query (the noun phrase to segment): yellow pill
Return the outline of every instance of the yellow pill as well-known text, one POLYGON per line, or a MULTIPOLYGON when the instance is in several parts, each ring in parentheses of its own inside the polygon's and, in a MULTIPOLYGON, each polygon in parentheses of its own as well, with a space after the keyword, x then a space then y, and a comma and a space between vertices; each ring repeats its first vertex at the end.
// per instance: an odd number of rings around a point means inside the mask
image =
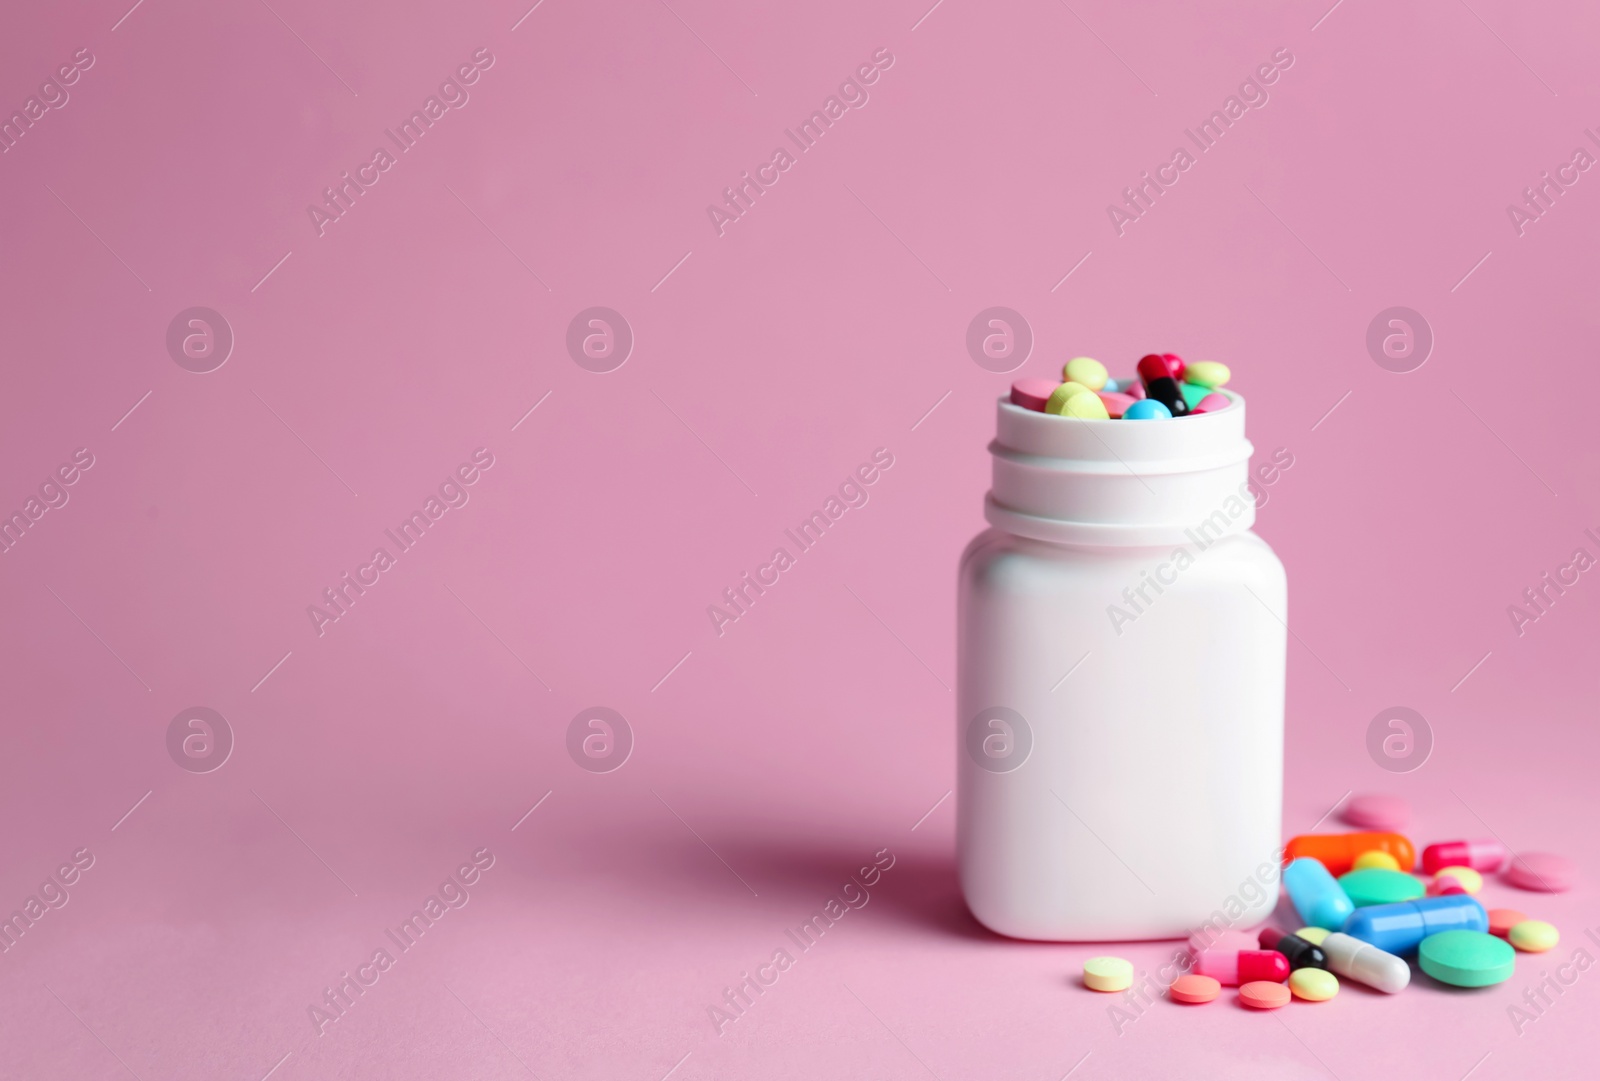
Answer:
POLYGON ((1061 416, 1065 403, 1072 398, 1085 393, 1093 394, 1088 388, 1077 382, 1068 381, 1061 384, 1052 391, 1046 401, 1045 412, 1061 416))
POLYGON ((1104 992, 1120 992, 1130 987, 1133 979, 1133 967, 1131 963, 1121 958, 1108 956, 1090 958, 1084 963, 1083 972, 1084 983, 1089 989, 1104 992))
POLYGON ((1319 927, 1304 927, 1295 932, 1296 936, 1314 944, 1320 946, 1331 932, 1327 929, 1319 927))
POLYGON ((1090 357, 1077 357, 1067 362, 1063 368, 1063 379, 1078 383, 1093 391, 1099 391, 1104 388, 1108 377, 1107 368, 1100 362, 1090 357))
POLYGON ((1110 419, 1108 408, 1096 392, 1075 394, 1063 404, 1061 415, 1082 419, 1110 419))
POLYGON ((1512 927, 1507 936, 1512 945, 1526 952, 1544 952, 1554 947, 1559 941, 1559 933, 1554 926, 1544 921, 1536 920, 1525 920, 1512 927))
POLYGON ((1383 851, 1374 850, 1363 853, 1356 857, 1352 868, 1356 870, 1377 869, 1396 871, 1401 870, 1398 860, 1392 855, 1383 851))
POLYGON ((1468 867, 1460 866, 1442 867, 1434 873, 1436 879, 1448 876, 1455 879, 1462 888, 1469 894, 1476 894, 1480 892, 1483 884, 1482 876, 1478 871, 1468 867))
POLYGON ((1309 967, 1296 970, 1291 973, 1288 983, 1291 991, 1296 997, 1313 1002, 1325 1001, 1334 997, 1339 992, 1339 981, 1332 973, 1318 968, 1309 967))
POLYGON ((1196 361, 1186 365, 1184 369, 1183 381, 1189 383, 1214 389, 1225 385, 1231 377, 1231 372, 1227 365, 1212 361, 1196 361))

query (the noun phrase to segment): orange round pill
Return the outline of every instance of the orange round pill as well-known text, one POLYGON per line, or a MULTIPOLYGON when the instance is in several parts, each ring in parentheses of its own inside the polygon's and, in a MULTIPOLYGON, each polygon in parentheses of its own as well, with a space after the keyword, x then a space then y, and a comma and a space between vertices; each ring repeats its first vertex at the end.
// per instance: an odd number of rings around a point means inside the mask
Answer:
POLYGON ((1217 998, 1220 992, 1220 984, 1215 978, 1195 973, 1179 976, 1168 989, 1173 1000, 1181 1003, 1194 1004, 1207 1003, 1217 998))
POLYGON ((1275 1009, 1288 1004, 1291 998, 1291 993, 1288 987, 1282 984, 1264 981, 1253 981, 1240 987, 1239 992, 1240 1000, 1244 1005, 1258 1009, 1275 1009))
POLYGON ((1504 908, 1497 908, 1488 910, 1489 932, 1494 935, 1505 938, 1513 926, 1526 920, 1528 917, 1520 911, 1504 908))

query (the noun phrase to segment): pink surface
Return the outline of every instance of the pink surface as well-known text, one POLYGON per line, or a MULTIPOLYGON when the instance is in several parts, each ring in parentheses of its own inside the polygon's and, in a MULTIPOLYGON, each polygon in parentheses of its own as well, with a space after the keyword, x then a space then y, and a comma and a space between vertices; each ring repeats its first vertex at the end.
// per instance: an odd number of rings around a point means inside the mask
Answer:
POLYGON ((12 11, 0 41, 0 107, 35 113, 0 158, 6 366, 0 404, 0 509, 38 514, 0 561, 6 701, 0 908, 38 914, 0 958, 0 1076, 91 1078, 942 1078, 1321 1077, 1510 1078, 1590 1075, 1600 975, 1541 993, 1596 927, 1595 634, 1600 602, 1593 356, 1600 175, 1580 166, 1600 116, 1595 11, 1580 4, 1110 4, 574 2, 352 4, 96 0, 12 11), (1307 831, 1349 791, 1389 791, 1411 801, 1417 842, 1481 835, 1572 857, 1584 880, 1562 895, 1486 885, 1482 899, 1557 924, 1565 940, 1496 989, 1453 992, 1423 977, 1395 998, 1349 986, 1334 1002, 1262 1016, 1225 1000, 1194 1010, 1158 1001, 1129 1024, 1075 980, 1085 957, 1113 951, 1154 972, 1182 943, 1069 946, 1000 941, 963 911, 953 872, 953 607, 955 558, 981 523, 995 397, 1084 353, 1124 378, 1151 348, 1231 364, 1259 454, 1292 453, 1259 518, 1292 583, 1285 835, 1307 831), (853 505, 734 621, 706 613, 836 493, 853 505), (1009 375, 968 355, 968 323, 995 305, 1023 314, 1032 356, 1009 375), (169 354, 169 324, 194 306, 222 313, 234 342, 220 368, 202 340, 169 354), (709 1009, 785 947, 796 960, 720 1034, 709 1009), (857 101, 806 151, 785 135, 837 94, 857 101), (1206 151, 1186 135, 1238 93, 1256 102, 1206 151), (414 909, 440 919, 381 971, 369 964, 414 909), (1137 219, 1107 211, 1145 173, 1176 178, 1137 219), (747 174, 777 178, 737 220, 707 210, 747 174), (317 1034, 325 988, 363 972, 375 980, 317 1034), (806 952, 786 934, 833 898, 844 917, 806 952), (347 173, 371 179, 337 216, 307 210, 347 173), (1547 173, 1573 179, 1534 219, 1522 193, 1547 173), (432 507, 438 518, 412 547, 385 534, 432 507), (579 769, 586 742, 626 761, 610 773, 579 769), (1379 320, 1393 306, 1421 312, 1432 333, 1379 320), (385 134, 432 107, 422 137, 385 134), (1277 62, 1263 98, 1244 81, 1277 62), (334 621, 323 590, 355 599, 334 621))

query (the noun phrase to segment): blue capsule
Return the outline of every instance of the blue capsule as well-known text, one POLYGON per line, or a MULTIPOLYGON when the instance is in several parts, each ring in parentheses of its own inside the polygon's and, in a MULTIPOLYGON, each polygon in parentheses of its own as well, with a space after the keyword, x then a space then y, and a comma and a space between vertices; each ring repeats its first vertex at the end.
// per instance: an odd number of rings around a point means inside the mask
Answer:
POLYGON ((1122 419, 1127 420, 1158 419, 1169 419, 1173 416, 1171 410, 1164 404, 1152 398, 1137 399, 1130 405, 1125 408, 1122 419))
POLYGON ((1300 917, 1307 925, 1333 930, 1343 929, 1355 907, 1338 882, 1318 859, 1302 856, 1289 863, 1282 873, 1283 885, 1300 917))
POLYGON ((1409 901, 1362 907, 1349 916, 1342 929, 1344 933, 1392 954, 1401 955, 1415 951, 1425 937, 1451 930, 1488 931, 1488 914, 1477 900, 1466 894, 1450 894, 1409 901))

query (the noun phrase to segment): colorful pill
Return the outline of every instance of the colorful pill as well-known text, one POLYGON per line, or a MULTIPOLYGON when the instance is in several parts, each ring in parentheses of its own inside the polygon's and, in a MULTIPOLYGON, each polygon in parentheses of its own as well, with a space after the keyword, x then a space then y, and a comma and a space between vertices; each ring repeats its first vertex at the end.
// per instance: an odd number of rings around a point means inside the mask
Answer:
POLYGON ((1400 797, 1381 794, 1361 794, 1352 797, 1341 810, 1340 816, 1343 821, 1360 830, 1385 831, 1401 831, 1409 825, 1411 811, 1409 803, 1400 797))
POLYGON ((1088 389, 1081 384, 1073 382, 1063 382, 1056 386, 1046 400, 1045 412, 1057 415, 1061 413, 1066 401, 1082 393, 1088 393, 1088 389))
POLYGON ((1282 882, 1297 913, 1308 924, 1333 930, 1341 928, 1354 909, 1351 900, 1321 862, 1313 858, 1301 857, 1290 863, 1282 873, 1282 882))
POLYGON ((1063 376, 1064 380, 1080 383, 1091 390, 1098 391, 1104 388, 1107 380, 1107 369, 1100 361, 1088 357, 1077 357, 1067 362, 1063 368, 1063 376))
POLYGON ((1160 355, 1148 354, 1138 362, 1137 371, 1144 385, 1148 398, 1155 400, 1166 406, 1172 416, 1183 416, 1188 414, 1190 407, 1185 399, 1179 381, 1171 375, 1169 363, 1160 355))
POLYGON ((1223 363, 1212 361, 1197 361, 1183 366, 1181 377, 1185 382, 1198 385, 1211 390, 1224 386, 1231 377, 1230 369, 1223 363))
POLYGON ((1209 388, 1186 382, 1179 383, 1180 391, 1191 412, 1198 407, 1200 401, 1209 396, 1211 392, 1209 388))
POLYGON ((1258 1009, 1274 1009, 1287 1005, 1291 997, 1289 989, 1280 982, 1255 981, 1242 985, 1239 992, 1241 1004, 1258 1009))
POLYGON ((1306 1001, 1318 1002, 1330 1000, 1338 993, 1339 983, 1336 976, 1322 968, 1303 968, 1292 973, 1289 980, 1289 988, 1294 995, 1306 1001))
POLYGON ((1399 862, 1389 853, 1380 851, 1369 851, 1363 853, 1356 858, 1352 870, 1382 869, 1394 871, 1400 871, 1399 862))
POLYGON ((1118 419, 1123 417, 1128 406, 1132 405, 1135 400, 1131 395, 1115 392, 1099 391, 1098 396, 1111 418, 1118 419))
POLYGON ((1438 874, 1441 868, 1452 866, 1461 866, 1480 871, 1496 872, 1504 864, 1507 854, 1505 847, 1497 841, 1456 841, 1431 844, 1422 851, 1422 869, 1429 874, 1438 874))
POLYGON ((1571 888, 1577 881, 1577 868, 1570 860, 1555 854, 1536 852, 1524 852, 1515 857, 1504 875, 1507 882, 1522 889, 1555 892, 1560 892, 1571 888))
POLYGON ((1436 896, 1463 895, 1470 892, 1453 875, 1438 875, 1429 884, 1426 891, 1426 896, 1432 897, 1436 896))
POLYGON ((1226 408, 1231 404, 1231 400, 1224 395, 1216 393, 1209 393, 1194 406, 1192 412, 1197 414, 1218 412, 1226 408))
POLYGON ((1424 938, 1447 931, 1462 930, 1486 933, 1488 929, 1487 913, 1479 902, 1467 895, 1446 895, 1356 909, 1345 922, 1342 932, 1398 956, 1413 952, 1424 938))
POLYGON ((1450 866, 1441 868, 1435 873, 1437 879, 1454 879, 1466 893, 1473 894, 1480 892, 1483 884, 1482 874, 1470 867, 1462 866, 1450 866))
POLYGON ((1060 415, 1073 418, 1106 420, 1111 418, 1107 409, 1097 393, 1087 392, 1074 395, 1064 402, 1060 410, 1060 415))
POLYGON ((1427 888, 1421 879, 1404 872, 1379 868, 1353 870, 1339 877, 1338 882, 1356 908, 1418 899, 1426 895, 1427 888))
POLYGON ((1105 992, 1120 992, 1131 986, 1133 975, 1133 965, 1125 959, 1108 956, 1089 958, 1083 965, 1083 979, 1086 986, 1092 990, 1105 992))
POLYGON ((1524 920, 1510 929, 1506 936, 1507 940, 1517 949, 1526 952, 1545 952, 1559 943, 1559 933, 1555 927, 1547 922, 1538 920, 1524 920))
POLYGON ((1461 987, 1483 987, 1503 982, 1512 975, 1515 965, 1515 951, 1508 943, 1481 931, 1469 930, 1450 930, 1428 936, 1418 946, 1418 966, 1428 975, 1439 981, 1461 987))
POLYGON ((1220 985, 1216 979, 1195 973, 1190 973, 1178 977, 1169 988, 1169 996, 1177 1002, 1189 1004, 1200 1004, 1212 1001, 1220 994, 1220 985))
POLYGON ((1373 850, 1386 852, 1395 857, 1402 870, 1409 870, 1415 864, 1415 850, 1410 840, 1400 834, 1391 832, 1353 832, 1340 834, 1321 834, 1301 835, 1291 839, 1285 849, 1285 862, 1302 857, 1316 858, 1334 875, 1342 874, 1352 869, 1355 858, 1364 852, 1373 850))
POLYGON ((1010 401, 1018 406, 1035 411, 1043 412, 1050 396, 1060 384, 1054 380, 1031 378, 1016 380, 1012 385, 1010 393, 1010 401))
POLYGON ((1162 403, 1152 398, 1139 398, 1125 408, 1122 419, 1129 420, 1162 419, 1170 419, 1173 415, 1169 408, 1162 403))
POLYGON ((1235 952, 1204 950, 1195 958, 1195 971, 1200 974, 1210 976, 1226 986, 1236 986, 1255 981, 1281 982, 1289 977, 1290 967, 1285 955, 1274 950, 1242 950, 1235 952))
POLYGON ((1297 935, 1286 933, 1268 925, 1258 932, 1258 942, 1261 949, 1277 951, 1285 956, 1292 971, 1308 967, 1327 968, 1327 960, 1324 951, 1317 945, 1297 935))
POLYGON ((1410 967, 1404 960, 1373 945, 1339 932, 1328 933, 1321 945, 1327 957, 1329 970, 1344 978, 1356 981, 1386 993, 1397 993, 1408 985, 1411 973, 1410 967))
POLYGON ((1128 380, 1119 386, 1119 391, 1127 394, 1137 400, 1146 398, 1146 394, 1143 386, 1140 380, 1136 377, 1128 380))
POLYGON ((1168 373, 1172 378, 1181 382, 1185 379, 1186 365, 1182 358, 1176 354, 1166 353, 1160 355, 1162 361, 1166 364, 1168 373))
POLYGON ((1308 926, 1301 928, 1294 932, 1295 936, 1318 946, 1322 946, 1324 942, 1331 932, 1326 928, 1308 926))
POLYGON ((1489 932, 1500 937, 1505 937, 1509 932, 1511 928, 1528 919, 1525 914, 1517 910, 1502 908, 1488 909, 1489 932))

